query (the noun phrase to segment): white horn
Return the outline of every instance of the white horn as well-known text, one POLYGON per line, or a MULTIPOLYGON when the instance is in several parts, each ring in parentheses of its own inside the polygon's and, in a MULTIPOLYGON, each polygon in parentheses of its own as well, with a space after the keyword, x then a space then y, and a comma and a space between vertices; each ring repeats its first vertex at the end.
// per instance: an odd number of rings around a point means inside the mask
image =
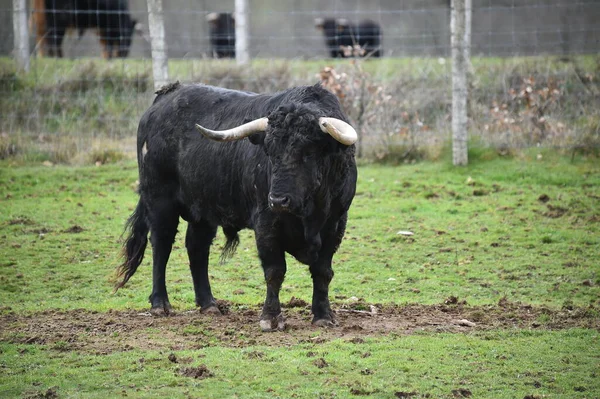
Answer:
POLYGON ((263 117, 228 130, 216 131, 205 128, 197 124, 195 126, 204 136, 212 140, 219 141, 233 141, 242 139, 256 133, 265 131, 268 125, 268 118, 263 117))
POLYGON ((358 137, 357 133, 353 127, 347 123, 339 119, 328 117, 320 117, 319 120, 319 125, 322 131, 331 135, 334 139, 343 144, 348 146, 353 144, 357 141, 358 137))

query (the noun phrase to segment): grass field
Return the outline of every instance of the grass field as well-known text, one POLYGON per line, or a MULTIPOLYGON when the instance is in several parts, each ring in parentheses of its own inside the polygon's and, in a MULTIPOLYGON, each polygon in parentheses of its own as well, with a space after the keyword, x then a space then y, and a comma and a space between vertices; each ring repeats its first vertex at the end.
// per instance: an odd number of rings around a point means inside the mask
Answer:
POLYGON ((341 326, 325 330, 310 326, 311 279, 306 267, 290 260, 281 298, 290 328, 278 333, 261 333, 257 321, 265 290, 251 232, 243 232, 237 254, 226 264, 218 265, 219 250, 225 242, 221 233, 214 242, 210 272, 214 292, 226 313, 222 318, 199 314, 196 309, 182 236, 178 237, 167 271, 167 284, 176 315, 167 318, 149 316, 147 299, 152 285, 149 255, 127 287, 112 293, 112 274, 119 261, 120 237, 125 221, 136 204, 137 165, 128 160, 97 166, 61 166, 9 159, 0 162, 0 398, 105 398, 109 397, 230 398, 336 398, 359 397, 394 398, 600 398, 600 162, 594 157, 565 157, 551 151, 524 151, 519 157, 502 157, 492 150, 472 150, 468 168, 453 168, 448 162, 416 163, 394 167, 364 163, 360 166, 357 194, 351 210, 346 237, 334 261, 335 277, 331 286, 332 304, 341 326))

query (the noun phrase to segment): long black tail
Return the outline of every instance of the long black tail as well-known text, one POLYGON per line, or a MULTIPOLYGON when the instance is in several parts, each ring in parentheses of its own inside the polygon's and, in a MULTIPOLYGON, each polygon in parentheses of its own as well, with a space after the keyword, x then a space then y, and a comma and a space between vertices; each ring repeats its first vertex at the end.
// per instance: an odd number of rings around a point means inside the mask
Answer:
POLYGON ((146 209, 141 198, 135 210, 126 223, 125 232, 130 231, 123 249, 124 262, 116 269, 117 279, 123 279, 115 284, 115 291, 124 286, 127 282, 134 274, 141 263, 143 259, 148 240, 149 227, 146 221, 146 209))

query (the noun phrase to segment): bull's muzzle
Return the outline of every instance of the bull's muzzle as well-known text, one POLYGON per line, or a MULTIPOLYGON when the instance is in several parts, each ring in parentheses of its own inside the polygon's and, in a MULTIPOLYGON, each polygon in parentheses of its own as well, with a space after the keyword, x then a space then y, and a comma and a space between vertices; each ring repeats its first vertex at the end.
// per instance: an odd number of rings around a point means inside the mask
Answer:
POLYGON ((289 210, 290 204, 290 198, 284 195, 282 196, 275 196, 270 193, 268 197, 269 203, 269 207, 274 211, 285 211, 289 210))

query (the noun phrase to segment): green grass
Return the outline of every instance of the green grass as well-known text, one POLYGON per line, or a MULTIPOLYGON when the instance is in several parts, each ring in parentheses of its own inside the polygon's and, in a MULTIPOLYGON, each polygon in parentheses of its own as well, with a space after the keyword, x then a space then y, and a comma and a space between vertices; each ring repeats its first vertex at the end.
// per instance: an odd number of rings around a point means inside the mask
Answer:
POLYGON ((398 336, 367 340, 361 343, 339 340, 316 345, 308 343, 289 348, 265 347, 237 348, 209 347, 198 350, 165 352, 151 351, 132 351, 93 355, 64 351, 60 346, 20 345, 0 344, 3 361, 3 375, 0 379, 0 390, 4 398, 47 393, 50 388, 61 398, 105 398, 109 397, 180 398, 339 398, 367 396, 381 398, 398 398, 403 393, 418 398, 455 398, 458 392, 478 398, 502 399, 531 397, 590 398, 600 394, 598 378, 599 350, 588 350, 600 344, 598 331, 574 330, 550 332, 532 332, 515 330, 471 335, 453 334, 398 336), (181 374, 183 369, 202 366, 212 373, 210 377, 199 379, 181 374), (178 364, 168 360, 169 353, 175 354, 178 364))
MULTIPOLYGON (((439 304, 452 295, 472 305, 495 304, 501 299, 554 309, 591 309, 590 317, 596 318, 600 294, 600 207, 600 164, 596 159, 566 158, 549 151, 519 159, 504 159, 485 151, 471 151, 471 166, 456 169, 446 162, 409 164, 397 167, 361 164, 357 194, 350 215, 347 234, 333 265, 336 273, 330 289, 334 308, 342 306, 352 296, 380 304, 439 304), (400 230, 412 231, 414 236, 397 235, 400 230)), ((204 335, 200 323, 181 330, 202 349, 149 350, 134 346, 108 351, 72 349, 68 338, 45 344, 25 344, 9 332, 0 342, 0 397, 26 397, 95 398, 118 397, 294 398, 373 397, 455 398, 469 393, 478 398, 591 398, 600 395, 598 379, 600 356, 599 332, 592 329, 539 330, 517 329, 477 331, 470 333, 421 332, 373 336, 362 341, 340 339, 277 346, 278 333, 273 334, 273 346, 248 345, 234 348, 204 335), (181 373, 183 369, 203 366, 213 375, 200 380, 181 373), (167 358, 172 351, 180 361, 174 364, 167 358)), ((45 166, 4 161, 0 165, 0 299, 2 314, 32 315, 53 309, 97 311, 147 309, 151 284, 150 255, 126 287, 113 295, 111 277, 119 260, 120 236, 124 222, 135 206, 136 165, 130 161, 96 167, 45 166)), ((229 301, 234 308, 254 307, 264 299, 264 284, 251 233, 245 231, 237 253, 226 265, 218 265, 218 252, 225 240, 219 234, 211 258, 210 272, 215 296, 229 301)), ((181 234, 168 266, 167 281, 173 306, 179 311, 194 309, 194 296, 181 234)), ((306 267, 291 260, 281 296, 284 303, 292 296, 310 301, 311 281, 306 267)), ((541 312, 536 321, 543 325, 555 316, 541 312)), ((156 329, 152 339, 169 339, 156 329)))
MULTIPOLYGON (((332 295, 344 298, 355 296, 373 303, 440 303, 450 296, 456 296, 472 305, 493 304, 502 298, 558 308, 567 303, 583 306, 596 303, 600 295, 600 235, 598 199, 600 195, 600 167, 597 161, 569 160, 549 153, 540 160, 495 159, 490 161, 473 160, 468 168, 454 168, 445 163, 424 163, 398 167, 365 165, 360 168, 358 188, 345 239, 335 260, 336 277, 332 286, 332 295), (415 236, 405 237, 396 233, 408 229, 415 236)), ((151 268, 146 261, 126 288, 113 295, 110 277, 119 260, 120 237, 124 223, 137 202, 134 186, 137 178, 137 168, 133 162, 93 167, 12 166, 5 162, 0 173, 0 194, 2 209, 0 220, 1 268, 0 303, 20 312, 50 308, 107 310, 144 307, 150 290, 151 268), (72 232, 75 225, 84 230, 72 232)), ((219 233, 212 254, 210 271, 216 296, 243 304, 256 304, 263 300, 263 284, 252 233, 244 230, 239 251, 227 264, 219 265, 217 261, 224 238, 219 233)), ((193 308, 193 294, 182 233, 180 234, 168 268, 168 281, 173 304, 180 309, 193 308)), ((311 292, 311 282, 307 268, 291 260, 282 295, 284 302, 292 296, 308 299, 311 292)))

